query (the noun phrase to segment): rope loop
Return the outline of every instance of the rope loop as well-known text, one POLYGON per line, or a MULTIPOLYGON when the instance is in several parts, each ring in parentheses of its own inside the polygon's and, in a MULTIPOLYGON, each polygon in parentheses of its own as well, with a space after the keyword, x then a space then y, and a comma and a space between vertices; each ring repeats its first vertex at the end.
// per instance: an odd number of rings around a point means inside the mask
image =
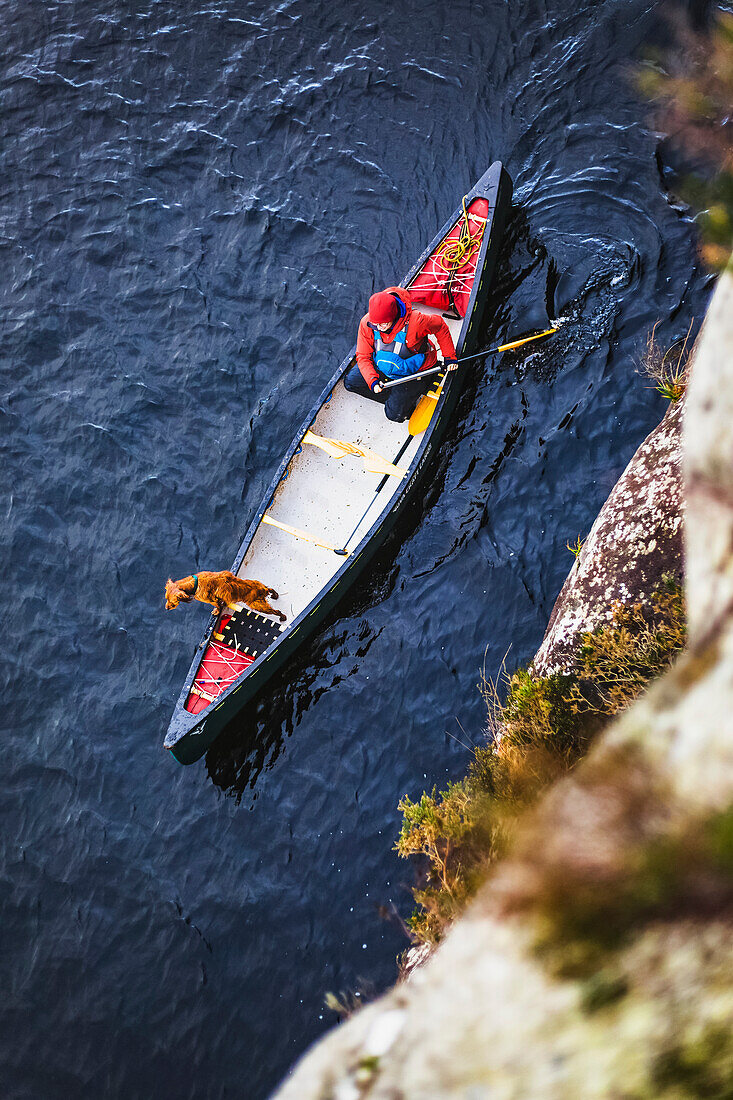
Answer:
POLYGON ((437 251, 434 258, 435 265, 448 274, 454 274, 460 268, 465 266, 479 249, 483 232, 482 226, 475 233, 471 234, 469 215, 466 206, 466 196, 462 198, 463 220, 458 238, 445 241, 437 251))

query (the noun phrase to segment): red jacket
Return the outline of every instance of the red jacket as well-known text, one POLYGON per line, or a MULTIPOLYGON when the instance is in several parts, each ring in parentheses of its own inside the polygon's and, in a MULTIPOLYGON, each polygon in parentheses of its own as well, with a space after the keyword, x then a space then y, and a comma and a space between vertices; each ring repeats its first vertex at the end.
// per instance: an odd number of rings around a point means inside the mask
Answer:
MULTIPOLYGON (((436 365, 437 354, 431 342, 427 339, 429 334, 435 336, 445 359, 453 359, 457 356, 450 332, 443 318, 437 315, 421 313, 413 309, 409 290, 397 287, 388 287, 387 292, 399 297, 406 307, 406 314, 397 321, 392 329, 379 333, 383 342, 391 343, 397 333, 407 326, 406 341, 408 347, 415 353, 425 353, 425 359, 421 371, 436 365)), ((369 323, 368 313, 360 321, 357 338, 356 357, 361 374, 370 387, 380 378, 373 361, 374 348, 374 332, 369 323)))

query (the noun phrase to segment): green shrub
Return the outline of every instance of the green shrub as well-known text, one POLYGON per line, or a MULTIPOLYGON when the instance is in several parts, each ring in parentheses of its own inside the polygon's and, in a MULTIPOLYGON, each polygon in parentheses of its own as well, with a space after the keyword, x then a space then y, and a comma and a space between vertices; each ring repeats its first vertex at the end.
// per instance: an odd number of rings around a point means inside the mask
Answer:
POLYGON ((413 802, 406 796, 398 803, 404 819, 395 849, 404 858, 414 855, 426 857, 429 867, 425 886, 414 891, 415 899, 423 909, 414 913, 409 922, 411 930, 420 940, 436 942, 445 926, 463 909, 483 878, 501 843, 501 825, 491 813, 491 797, 469 780, 450 784, 447 790, 437 793, 435 787, 430 794, 424 793, 418 802, 413 802))
POLYGON ((733 1040, 729 1027, 707 1025, 695 1039, 680 1042, 657 1057, 653 1067, 651 1084, 654 1097, 688 1097, 697 1100, 729 1100, 733 1095, 733 1040))
POLYGON ((554 751, 568 757, 579 752, 582 724, 574 694, 577 679, 573 676, 556 674, 546 677, 535 677, 527 669, 519 669, 511 677, 508 684, 508 692, 501 719, 502 736, 509 744, 519 747, 538 745, 549 747, 554 751))
POLYGON ((693 318, 684 337, 677 340, 665 350, 657 343, 656 332, 659 322, 655 323, 649 336, 639 367, 639 372, 653 381, 655 390, 668 400, 676 402, 682 398, 686 390, 692 351, 692 346, 688 346, 694 320, 693 318))
MULTIPOLYGON (((502 705, 497 685, 487 682, 482 686, 489 710, 490 743, 474 749, 466 777, 440 792, 424 793, 416 803, 406 796, 398 803, 404 819, 395 849, 401 857, 420 856, 426 867, 422 884, 412 892, 418 905, 408 924, 416 940, 432 943, 439 941, 450 922, 462 911, 484 881, 493 862, 507 846, 516 818, 546 786, 575 765, 601 727, 615 714, 630 704, 658 674, 667 668, 686 640, 682 590, 677 582, 667 577, 646 608, 639 604, 614 606, 609 622, 581 636, 570 673, 541 677, 524 668, 503 679, 507 697, 502 705)), ((721 834, 720 851, 733 850, 733 838, 721 834)))
MULTIPOLYGON (((728 917, 733 901, 733 806, 713 815, 679 825, 671 819, 662 835, 647 836, 643 819, 649 797, 649 788, 619 788, 617 797, 625 797, 622 844, 611 863, 594 871, 584 867, 539 867, 532 906, 539 918, 538 952, 555 973, 567 977, 585 976, 603 958, 625 942, 632 931, 649 922, 688 917, 728 917)), ((650 795, 658 806, 663 794, 657 790, 650 795)))

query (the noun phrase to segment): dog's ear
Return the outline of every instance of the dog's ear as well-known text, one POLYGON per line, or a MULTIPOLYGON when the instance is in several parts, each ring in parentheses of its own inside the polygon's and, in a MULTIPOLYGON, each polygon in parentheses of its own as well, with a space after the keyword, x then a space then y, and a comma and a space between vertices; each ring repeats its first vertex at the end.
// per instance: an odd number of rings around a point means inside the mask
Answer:
POLYGON ((166 610, 171 610, 178 606, 179 598, 179 593, 174 582, 169 578, 166 584, 165 593, 165 602, 166 610))

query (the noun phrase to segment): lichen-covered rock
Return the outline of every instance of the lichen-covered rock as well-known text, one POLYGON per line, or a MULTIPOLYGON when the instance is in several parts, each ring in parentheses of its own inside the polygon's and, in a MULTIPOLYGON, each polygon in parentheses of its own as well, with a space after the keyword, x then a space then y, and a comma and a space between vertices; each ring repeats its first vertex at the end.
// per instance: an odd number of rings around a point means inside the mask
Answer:
POLYGON ((569 1100, 728 1098, 733 1094, 733 529, 733 273, 722 276, 700 342, 688 396, 683 445, 690 527, 686 534, 690 647, 669 673, 602 735, 585 761, 551 790, 521 827, 513 850, 428 962, 381 1000, 357 1013, 307 1054, 278 1094, 281 1100, 569 1100))
POLYGON ((730 1021, 733 1010, 733 961, 728 949, 730 928, 726 923, 681 922, 673 928, 653 926, 615 959, 610 970, 593 981, 554 980, 536 961, 518 933, 504 923, 467 917, 423 971, 380 1003, 364 1009, 315 1048, 279 1093, 280 1100, 489 1100, 591 1100, 620 1097, 648 1100, 671 1097, 730 1095, 733 1067, 730 1021), (380 1026, 389 1031, 390 1044, 382 1056, 365 1054, 380 1026), (705 1090, 693 1091, 683 1079, 685 1069, 705 1090))
POLYGON ((685 531, 685 542, 690 564, 688 583, 688 612, 691 637, 707 631, 710 625, 733 601, 733 263, 721 278, 706 319, 690 387, 690 420, 685 433, 684 460, 685 492, 689 514, 685 531))
POLYGON ((556 600, 542 644, 533 661, 533 671, 544 676, 570 669, 579 636, 611 618, 615 603, 647 605, 665 573, 680 579, 683 571, 683 529, 681 471, 681 441, 683 401, 672 404, 662 421, 639 447, 602 508, 556 600))

